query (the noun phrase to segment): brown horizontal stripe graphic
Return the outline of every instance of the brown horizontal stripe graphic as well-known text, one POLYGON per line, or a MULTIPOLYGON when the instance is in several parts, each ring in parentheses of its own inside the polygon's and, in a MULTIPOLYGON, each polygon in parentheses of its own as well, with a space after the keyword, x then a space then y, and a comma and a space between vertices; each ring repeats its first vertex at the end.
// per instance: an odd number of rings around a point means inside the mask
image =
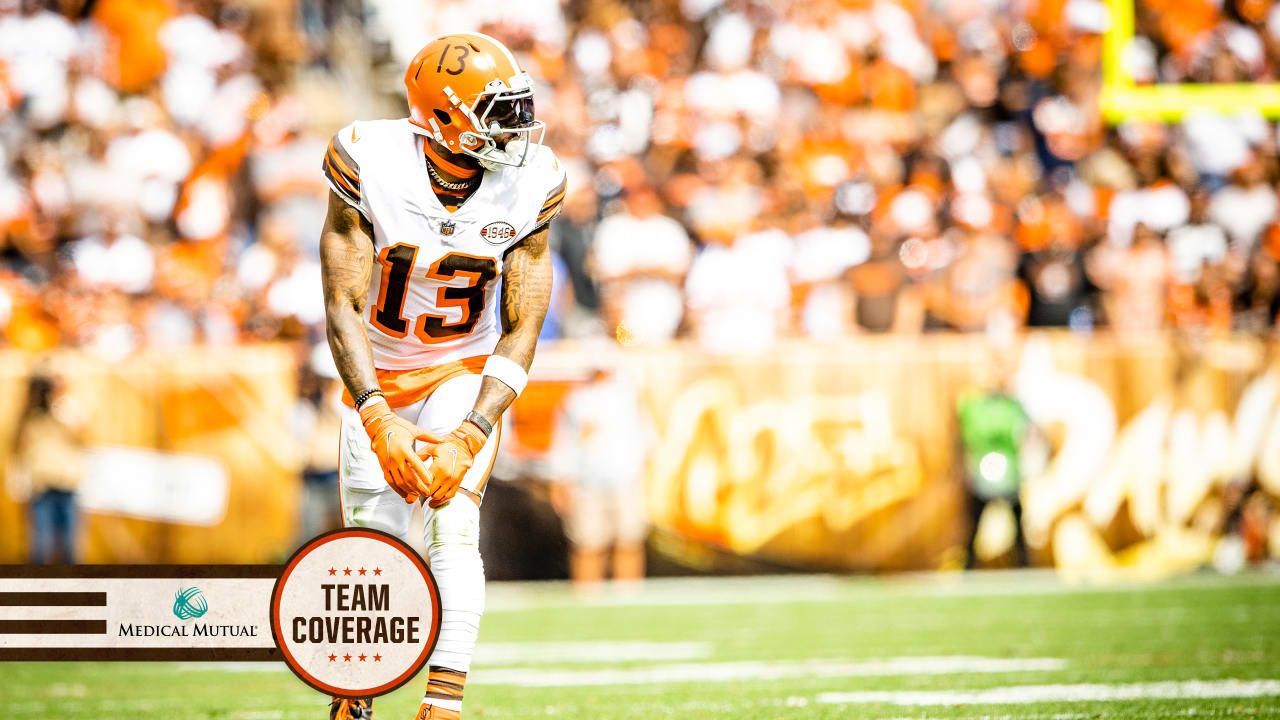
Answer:
POLYGON ((156 564, 152 565, 0 565, 0 579, 21 578, 167 578, 184 579, 207 578, 278 578, 284 569, 282 565, 251 565, 247 564, 199 565, 156 564))
POLYGON ((0 620, 0 634, 106 634, 106 620, 0 620))
POLYGON ((105 606, 107 601, 105 592, 0 592, 0 606, 14 607, 55 606, 67 607, 74 606, 105 606))
POLYGON ((274 648, 14 648, 0 647, 0 662, 7 661, 115 661, 162 662, 194 661, 217 662, 271 661, 281 660, 281 654, 274 648))

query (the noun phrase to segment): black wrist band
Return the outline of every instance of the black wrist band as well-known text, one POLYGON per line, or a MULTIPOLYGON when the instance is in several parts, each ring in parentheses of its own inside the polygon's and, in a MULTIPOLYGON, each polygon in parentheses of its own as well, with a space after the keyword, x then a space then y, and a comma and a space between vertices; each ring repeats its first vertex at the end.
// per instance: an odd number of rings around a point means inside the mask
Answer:
POLYGON ((375 388, 366 391, 356 398, 353 403, 355 409, 359 410, 364 403, 375 395, 385 397, 384 393, 379 388, 375 388))
POLYGON ((487 438, 492 433, 493 427, 491 423, 484 417, 475 411, 470 411, 466 417, 466 420, 471 422, 477 426, 487 438))

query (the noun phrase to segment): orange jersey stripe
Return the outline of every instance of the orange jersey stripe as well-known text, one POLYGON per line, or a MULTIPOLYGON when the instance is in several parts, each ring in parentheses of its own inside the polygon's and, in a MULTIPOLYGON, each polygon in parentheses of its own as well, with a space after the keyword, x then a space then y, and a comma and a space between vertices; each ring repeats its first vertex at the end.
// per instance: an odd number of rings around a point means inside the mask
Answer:
POLYGON ((549 221, 559 214, 561 207, 562 206, 558 205, 549 210, 545 211, 539 215, 535 222, 535 227, 543 224, 549 221))
POLYGON ((334 168, 330 155, 326 155, 325 162, 329 169, 332 177, 351 192, 358 198, 360 197, 358 186, 358 182, 354 182, 350 180, 334 168))
POLYGON ((544 212, 561 202, 565 196, 566 190, 562 189, 557 195, 550 197, 542 207, 544 212))

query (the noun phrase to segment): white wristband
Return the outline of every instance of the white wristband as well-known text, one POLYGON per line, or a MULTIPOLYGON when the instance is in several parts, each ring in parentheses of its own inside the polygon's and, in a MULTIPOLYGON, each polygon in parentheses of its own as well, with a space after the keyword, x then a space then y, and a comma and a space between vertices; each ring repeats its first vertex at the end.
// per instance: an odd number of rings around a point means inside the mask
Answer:
POLYGON ((506 385, 519 397, 528 382, 527 372, 517 363, 503 356, 495 355, 489 355, 483 370, 483 376, 490 376, 500 381, 506 385))

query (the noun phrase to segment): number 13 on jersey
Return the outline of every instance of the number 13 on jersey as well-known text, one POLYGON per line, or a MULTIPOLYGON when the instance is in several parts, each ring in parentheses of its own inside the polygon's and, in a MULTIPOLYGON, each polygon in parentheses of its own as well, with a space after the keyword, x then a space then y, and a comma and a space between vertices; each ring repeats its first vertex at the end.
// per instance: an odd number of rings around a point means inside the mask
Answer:
MULTIPOLYGON (((443 285, 436 290, 434 308, 441 311, 455 307, 461 309, 461 321, 447 324, 447 316, 428 313, 420 314, 412 323, 413 334, 423 343, 436 344, 455 339, 470 333, 474 329, 484 310, 488 286, 498 273, 494 258, 473 256, 460 253, 449 253, 436 260, 424 275, 427 279, 445 283, 462 277, 468 283, 462 286, 443 285)), ((401 243, 383 249, 376 258, 382 269, 378 301, 370 310, 370 322, 384 333, 397 338, 404 338, 410 330, 410 320, 403 315, 409 284, 419 249, 413 245, 401 243)))

